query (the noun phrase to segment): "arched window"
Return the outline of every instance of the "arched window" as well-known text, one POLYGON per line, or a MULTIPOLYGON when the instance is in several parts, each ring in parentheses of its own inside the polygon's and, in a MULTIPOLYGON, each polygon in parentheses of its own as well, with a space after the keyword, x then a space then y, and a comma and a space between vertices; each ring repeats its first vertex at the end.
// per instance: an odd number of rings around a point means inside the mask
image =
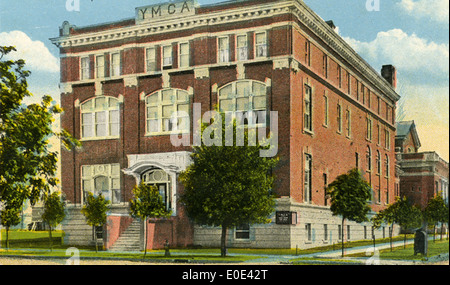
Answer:
POLYGON ((232 82, 220 88, 218 92, 219 96, 219 105, 220 111, 225 112, 240 113, 246 117, 243 124, 254 126, 266 126, 266 114, 261 112, 267 110, 267 93, 266 86, 264 83, 252 80, 237 80, 239 81, 232 82))
POLYGON ((90 99, 81 104, 81 135, 82 139, 100 139, 119 138, 120 134, 120 125, 119 100, 113 97, 108 97, 102 96, 90 99))
POLYGON ((146 135, 169 134, 189 133, 190 129, 189 110, 190 112, 190 102, 188 92, 176 89, 164 89, 151 94, 146 97, 146 135))
POLYGON ((88 193, 92 193, 93 195, 97 195, 102 194, 102 196, 111 201, 112 204, 119 204, 122 200, 120 188, 120 164, 105 164, 103 165, 83 165, 81 169, 83 198, 85 202, 88 194, 88 193))
POLYGON ((142 175, 142 182, 149 185, 153 185, 157 187, 160 194, 162 198, 167 210, 172 210, 172 198, 171 177, 164 170, 157 168, 149 170, 142 175))
POLYGON ((371 149, 368 145, 366 153, 367 168, 367 171, 371 171, 372 169, 371 151, 371 149))

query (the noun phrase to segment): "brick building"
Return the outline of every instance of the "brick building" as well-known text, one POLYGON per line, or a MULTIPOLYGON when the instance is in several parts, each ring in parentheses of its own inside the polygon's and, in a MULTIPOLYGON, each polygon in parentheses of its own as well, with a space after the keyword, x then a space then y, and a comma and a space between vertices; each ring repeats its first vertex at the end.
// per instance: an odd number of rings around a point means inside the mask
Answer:
POLYGON ((427 205, 429 200, 438 195, 442 196, 448 205, 449 164, 435 152, 418 152, 421 145, 414 121, 397 122, 396 146, 397 160, 401 168, 400 183, 400 195, 409 197, 413 203, 418 204, 423 210, 427 205))
POLYGON ((112 23, 81 27, 64 22, 60 30, 60 36, 51 41, 61 49, 61 76, 62 126, 83 142, 83 148, 72 152, 62 151, 62 188, 68 202, 69 215, 63 226, 69 244, 86 244, 93 240, 93 230, 85 224, 79 212, 87 192, 104 193, 112 202, 104 239, 105 245, 109 249, 142 248, 144 232, 149 232, 149 248, 159 248, 167 238, 172 245, 181 246, 195 245, 216 246, 220 243, 220 230, 191 224, 177 198, 184 189, 177 179, 179 173, 189 165, 191 146, 174 147, 171 143, 170 134, 193 134, 193 125, 172 124, 168 118, 177 110, 187 111, 192 118, 193 103, 200 103, 202 114, 218 105, 224 111, 249 110, 278 111, 278 154, 281 163, 274 171, 276 178, 277 207, 271 225, 245 225, 229 231, 228 244, 235 247, 253 247, 306 248, 339 241, 371 238, 370 225, 348 222, 342 229, 339 217, 332 217, 324 188, 339 175, 355 167, 359 168, 373 187, 372 210, 377 212, 394 199, 395 177, 395 106, 400 96, 395 92, 396 72, 393 66, 384 66, 381 75, 357 54, 335 31, 331 21, 325 22, 300 0, 247 0, 225 2, 201 7, 191 0, 136 8, 135 17, 112 23), (146 226, 128 216, 128 201, 132 198, 131 189, 140 181, 158 185, 167 207, 174 212, 170 219, 152 221, 146 226))

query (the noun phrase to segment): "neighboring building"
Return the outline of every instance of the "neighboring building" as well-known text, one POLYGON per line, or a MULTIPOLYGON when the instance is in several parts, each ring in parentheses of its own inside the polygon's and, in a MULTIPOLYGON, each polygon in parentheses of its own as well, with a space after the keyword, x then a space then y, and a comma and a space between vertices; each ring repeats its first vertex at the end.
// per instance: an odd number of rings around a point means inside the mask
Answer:
MULTIPOLYGON (((334 31, 332 22, 325 22, 300 0, 246 0, 199 6, 194 1, 182 1, 137 8, 135 18, 81 28, 64 21, 59 36, 51 41, 61 49, 61 102, 65 111, 61 120, 62 126, 83 142, 82 149, 71 152, 62 150, 62 188, 68 203, 69 215, 63 226, 69 244, 85 244, 93 241, 93 233, 79 212, 87 192, 102 193, 113 202, 104 238, 105 246, 110 249, 123 249, 127 246, 143 247, 144 231, 149 233, 148 248, 161 248, 166 239, 174 246, 217 246, 220 242, 220 229, 192 225, 178 199, 183 188, 176 178, 190 163, 190 146, 174 147, 170 140, 170 134, 190 134, 192 143, 193 125, 172 124, 168 119, 175 110, 188 111, 192 123, 193 103, 201 103, 202 114, 218 105, 224 111, 261 110, 278 111, 278 154, 281 163, 273 172, 276 176, 277 212, 268 225, 243 225, 229 231, 228 244, 233 247, 292 248, 314 247, 339 241, 371 238, 371 224, 347 223, 343 229, 339 218, 332 216, 325 187, 338 176, 355 167, 359 168, 373 187, 372 210, 377 212, 393 201, 395 184, 395 109, 399 96, 395 91, 396 69, 389 65, 383 67, 382 76, 367 63, 334 31), (141 181, 158 186, 167 206, 173 213, 172 218, 152 221, 146 226, 128 216, 128 202, 132 197, 132 188, 141 181)), ((263 119, 257 126, 268 127, 270 123, 263 119)), ((377 234, 389 232, 383 228, 377 234)))
POLYGON ((417 204, 424 210, 429 200, 437 195, 441 195, 448 205, 449 166, 450 165, 435 152, 418 152, 421 145, 414 121, 397 122, 396 148, 397 154, 397 160, 402 172, 400 176, 400 195, 409 197, 413 203, 417 204))

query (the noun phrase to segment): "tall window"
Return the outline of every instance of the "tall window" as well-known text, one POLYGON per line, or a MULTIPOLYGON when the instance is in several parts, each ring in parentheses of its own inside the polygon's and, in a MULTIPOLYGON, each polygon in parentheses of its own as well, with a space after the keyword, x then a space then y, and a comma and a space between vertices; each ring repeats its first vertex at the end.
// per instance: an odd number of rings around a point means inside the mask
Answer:
POLYGON ((310 223, 306 223, 308 224, 305 224, 305 229, 306 237, 307 241, 312 241, 312 228, 310 223))
POLYGON ((247 121, 245 123, 251 126, 266 126, 266 118, 264 113, 258 113, 267 110, 266 88, 265 84, 256 81, 248 80, 240 80, 228 84, 219 89, 219 107, 222 112, 232 112, 234 113, 239 112, 243 114, 246 113, 247 117, 247 121))
POLYGON ((267 57, 268 53, 267 52, 267 36, 266 32, 260 32, 255 34, 255 44, 256 58, 265 57, 267 57))
POLYGON ((190 63, 189 62, 190 53, 189 50, 189 43, 180 43, 179 46, 179 67, 188 67, 190 63))
POLYGON ((89 79, 90 77, 90 61, 89 57, 84 57, 79 61, 81 61, 80 63, 81 75, 80 73, 81 80, 89 79))
POLYGON ((390 134, 389 130, 385 129, 385 147, 386 149, 390 149, 390 134))
POLYGON ((325 53, 323 56, 322 70, 323 74, 323 76, 326 78, 328 78, 328 57, 325 53))
POLYGON ((229 37, 221 37, 219 38, 218 39, 218 62, 220 63, 225 62, 229 62, 230 58, 229 45, 229 37))
POLYGON ((346 110, 346 123, 347 121, 346 130, 346 136, 350 138, 351 136, 351 112, 350 110, 346 110))
POLYGON ((156 186, 162 199, 165 206, 167 211, 172 209, 172 198, 171 177, 164 170, 160 169, 152 169, 142 174, 142 181, 144 184, 156 186))
POLYGON ((366 153, 367 168, 367 171, 371 171, 372 169, 372 158, 371 149, 368 145, 366 153))
POLYGON ((338 132, 341 133, 342 131, 343 124, 342 115, 342 107, 339 103, 337 106, 337 116, 338 132))
POLYGON ((381 155, 379 151, 377 151, 376 156, 377 173, 379 175, 381 175, 382 170, 381 169, 381 155))
POLYGON ((337 72, 337 76, 338 84, 339 88, 342 88, 342 67, 338 65, 337 72))
POLYGON ((306 65, 310 66, 310 59, 311 55, 310 48, 310 43, 307 39, 305 42, 305 61, 306 65))
POLYGON ((325 94, 324 97, 324 126, 328 126, 329 118, 329 105, 328 98, 325 94))
POLYGON ((85 202, 89 192, 95 195, 99 195, 100 194, 108 200, 113 204, 117 204, 122 202, 120 187, 120 164, 106 164, 102 165, 85 165, 81 168, 83 199, 85 202))
POLYGON ((188 93, 186 91, 174 89, 165 89, 156 92, 146 97, 146 123, 147 121, 146 131, 147 135, 161 134, 188 133, 190 130, 190 122, 189 118, 190 102, 188 93))
POLYGON ((390 170, 390 166, 389 157, 386 153, 385 158, 385 163, 384 161, 385 167, 385 176, 387 177, 391 176, 389 174, 390 170))
POLYGON ((163 46, 163 67, 172 67, 173 57, 172 50, 172 46, 170 45, 166 45, 168 46, 163 46))
POLYGON ((373 130, 371 129, 373 129, 372 120, 371 118, 366 118, 366 139, 370 141, 372 140, 372 134, 373 130))
POLYGON ((96 63, 95 61, 96 67, 96 78, 104 78, 105 76, 105 59, 103 55, 98 55, 100 56, 96 56, 96 63))
POLYGON ((308 202, 308 203, 312 201, 312 156, 309 154, 305 154, 305 158, 304 177, 304 202, 308 202))
POLYGON ((81 120, 82 130, 81 134, 83 139, 98 139, 117 138, 119 137, 120 127, 119 102, 116 98, 110 97, 97 97, 84 102, 81 106, 81 120))
POLYGON ((237 59, 240 61, 247 60, 248 58, 248 44, 247 35, 238 35, 237 38, 237 59))
POLYGON ((156 71, 157 66, 156 55, 156 48, 152 47, 153 48, 147 48, 146 51, 146 71, 149 72, 156 71))
POLYGON ((305 95, 304 102, 305 106, 304 117, 304 129, 308 131, 312 132, 312 90, 310 86, 306 85, 305 86, 305 95))
POLYGON ((111 77, 115 76, 119 76, 121 73, 121 66, 120 53, 115 53, 111 54, 111 77))

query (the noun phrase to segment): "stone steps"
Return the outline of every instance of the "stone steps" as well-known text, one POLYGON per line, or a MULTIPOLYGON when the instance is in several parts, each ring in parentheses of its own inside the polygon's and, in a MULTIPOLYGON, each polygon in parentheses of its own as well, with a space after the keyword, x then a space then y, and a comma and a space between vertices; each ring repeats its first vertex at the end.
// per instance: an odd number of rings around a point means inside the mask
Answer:
POLYGON ((130 225, 120 236, 115 243, 111 246, 110 251, 140 251, 140 241, 141 225, 139 220, 133 220, 133 221, 130 225))

